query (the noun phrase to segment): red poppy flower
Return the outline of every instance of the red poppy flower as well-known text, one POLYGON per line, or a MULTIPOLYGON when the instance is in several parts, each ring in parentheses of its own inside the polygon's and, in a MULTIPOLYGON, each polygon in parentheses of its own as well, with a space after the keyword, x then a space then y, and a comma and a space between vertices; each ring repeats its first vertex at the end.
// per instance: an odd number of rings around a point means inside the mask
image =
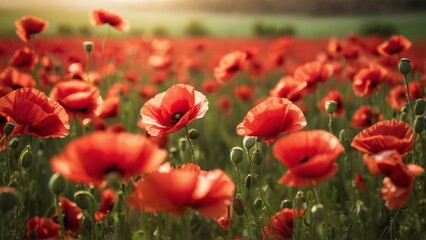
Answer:
POLYGON ((366 185, 364 180, 362 176, 358 173, 356 174, 355 174, 354 178, 355 188, 358 188, 356 189, 367 191, 368 189, 367 185, 366 185))
POLYGON ((25 71, 29 71, 33 70, 35 66, 38 61, 38 58, 36 54, 30 48, 26 47, 24 47, 24 48, 16 50, 13 55, 10 59, 9 62, 9 66, 12 67, 20 69, 25 71))
MULTIPOLYGON (((406 88, 404 85, 400 85, 393 87, 389 92, 386 99, 386 100, 390 106, 394 109, 399 111, 404 105, 407 101, 406 88)), ((410 97, 412 101, 423 98, 425 96, 424 85, 422 82, 416 81, 417 82, 413 82, 409 83, 410 97)))
POLYGON ((243 70, 245 65, 247 61, 247 53, 243 51, 237 50, 229 53, 223 56, 220 60, 219 64, 214 70, 214 75, 216 80, 220 83, 225 83, 229 81, 236 73, 243 70))
POLYGON ((284 98, 290 99, 288 100, 292 101, 297 101, 303 98, 307 84, 306 82, 301 82, 297 80, 291 76, 283 76, 275 86, 270 92, 270 96, 284 98))
POLYGON ((363 156, 363 160, 364 162, 367 166, 370 172, 374 175, 382 174, 386 176, 389 176, 392 170, 395 166, 399 164, 403 164, 402 157, 401 159, 401 155, 398 151, 392 150, 386 150, 376 154, 369 156, 371 155, 365 154, 363 156))
POLYGON ((26 225, 26 229, 24 237, 28 239, 35 237, 35 239, 59 239, 60 237, 60 228, 59 224, 55 223, 52 219, 48 218, 40 217, 34 217, 29 220, 28 221, 26 225))
MULTIPOLYGON (((77 204, 64 197, 59 198, 63 219, 63 221, 65 229, 74 233, 75 233, 79 232, 80 228, 80 223, 83 216, 82 210, 77 206, 77 204)), ((52 218, 57 222, 58 222, 58 216, 56 212, 52 218)))
POLYGON ((215 93, 219 91, 220 89, 220 84, 216 81, 211 79, 207 79, 202 82, 202 87, 201 85, 202 92, 209 94, 215 93))
POLYGON ((234 93, 237 98, 243 101, 251 101, 249 100, 253 99, 255 90, 253 86, 249 85, 239 85, 241 86, 236 86, 234 89, 234 93))
POLYGON ((402 121, 398 120, 387 120, 385 121, 381 121, 362 131, 355 136, 351 144, 351 146, 357 149, 362 152, 369 154, 375 154, 387 150, 397 150, 401 155, 405 155, 412 149, 413 145, 414 137, 413 128, 408 124, 402 121))
POLYGON ((1 140, 3 141, 0 141, 0 151, 4 150, 6 148, 6 144, 7 144, 5 140, 3 140, 4 135, 4 126, 5 126, 7 122, 6 118, 0 115, 0 140, 1 140))
POLYGON ((60 104, 53 100, 47 98, 45 94, 33 88, 20 88, 0 98, 0 115, 6 118, 8 122, 14 123, 15 128, 11 135, 17 135, 28 134, 37 137, 47 138, 52 137, 64 137, 68 135, 69 131, 69 118, 64 108, 60 104))
POLYGON ((352 117, 351 123, 354 128, 366 128, 372 125, 378 121, 382 120, 383 116, 378 112, 380 111, 373 111, 372 107, 369 105, 364 105, 366 106, 362 106, 356 110, 352 117))
POLYGON ((91 24, 95 26, 99 26, 104 24, 108 24, 116 29, 120 31, 124 31, 124 32, 129 30, 129 26, 128 22, 118 15, 116 14, 103 9, 96 9, 91 12, 90 19, 91 24))
POLYGON ((232 99, 228 96, 223 96, 219 98, 216 103, 216 108, 217 106, 218 111, 228 113, 232 106, 232 99))
POLYGON ((291 238, 293 234, 293 223, 296 218, 303 218, 304 212, 303 208, 298 210, 294 209, 284 208, 273 216, 267 226, 264 227, 262 231, 263 240, 270 239, 276 239, 278 240, 291 238))
POLYGON ((169 72, 165 70, 161 70, 163 71, 155 71, 155 72, 151 74, 151 82, 154 84, 159 85, 165 82, 169 77, 169 72))
POLYGON ((111 212, 117 200, 117 193, 114 191, 110 189, 106 189, 102 191, 101 198, 101 203, 98 209, 95 213, 95 219, 96 221, 100 221, 110 212, 111 212))
POLYGON ((5 69, 0 73, 0 84, 9 88, 10 88, 10 91, 20 88, 25 87, 35 87, 36 83, 33 77, 29 74, 21 72, 20 72, 15 68, 9 67, 5 69))
POLYGON ((311 130, 292 133, 278 140, 273 147, 273 152, 276 158, 284 164, 288 168, 287 172, 283 175, 279 181, 279 183, 292 187, 301 187, 315 185, 328 179, 334 176, 338 170, 338 166, 335 162, 337 158, 344 150, 338 139, 331 133, 321 130, 311 130))
POLYGON ((51 91, 50 96, 53 100, 58 101, 65 109, 68 113, 71 119, 75 116, 81 119, 89 118, 98 116, 101 112, 102 108, 102 99, 99 93, 99 89, 86 82, 78 80, 71 80, 58 83, 56 85, 51 91))
POLYGON ((144 86, 140 86, 139 91, 139 96, 144 99, 149 99, 154 97, 158 92, 158 90, 156 86, 152 85, 142 85, 144 86))
POLYGON ((317 61, 313 61, 315 62, 309 62, 301 66, 300 66, 295 70, 294 75, 295 79, 300 80, 298 81, 306 82, 307 84, 306 88, 311 92, 315 91, 317 82, 318 83, 327 81, 332 75, 334 71, 333 67, 331 65, 322 63, 317 61))
POLYGON ((227 208, 231 203, 235 188, 235 185, 226 173, 219 169, 208 171, 201 171, 198 165, 192 164, 187 164, 175 169, 171 169, 169 165, 164 165, 156 172, 152 173, 140 180, 135 185, 135 192, 127 198, 127 204, 131 207, 149 212, 161 212, 166 211, 175 215, 181 215, 185 212, 187 208, 192 208, 199 212, 206 217, 216 219, 226 214, 227 208))
POLYGON ((19 20, 15 21, 15 25, 17 29, 16 32, 20 39, 24 41, 25 42, 29 41, 31 37, 31 35, 43 32, 48 26, 48 22, 40 18, 32 16, 27 16, 23 17, 19 20))
POLYGON ((119 133, 111 132, 98 131, 74 140, 69 143, 62 152, 51 160, 51 166, 54 171, 60 173, 65 177, 75 182, 91 185, 103 186, 106 182, 105 176, 112 172, 117 174, 122 178, 129 178, 147 172, 155 170, 160 166, 167 156, 167 152, 163 150, 143 136, 124 132, 119 133))
POLYGON ((172 63, 172 59, 169 55, 155 54, 153 55, 151 55, 148 59, 148 65, 158 70, 161 70, 166 69, 170 67, 172 63))
POLYGON ((232 207, 230 210, 230 216, 228 219, 228 214, 227 214, 223 216, 222 216, 216 220, 216 221, 223 230, 228 230, 228 226, 233 224, 234 220, 232 214, 232 207))
POLYGON ((412 44, 408 39, 401 35, 392 35, 389 39, 381 44, 377 47, 377 50, 381 55, 386 56, 390 56, 395 54, 399 54, 407 50, 411 47, 412 44))
POLYGON ((324 112, 326 112, 325 106, 327 101, 333 101, 337 103, 337 107, 335 112, 333 114, 334 117, 336 117, 344 115, 345 111, 344 107, 343 98, 339 91, 337 90, 330 90, 326 96, 319 102, 318 107, 318 108, 324 112))
POLYGON ((161 136, 168 133, 174 132, 179 130, 194 120, 203 117, 208 109, 208 102, 206 97, 202 93, 195 91, 192 86, 184 84, 177 84, 169 88, 166 92, 158 94, 143 105, 140 112, 142 117, 142 122, 148 133, 152 136, 161 136))
POLYGON ((99 116, 99 117, 104 119, 107 118, 112 118, 117 117, 119 113, 119 109, 120 99, 119 97, 109 97, 102 102, 101 109, 99 116))
POLYGON ((257 105, 249 111, 243 121, 236 127, 237 134, 243 136, 254 136, 261 137, 264 141, 268 143, 276 140, 279 135, 285 132, 297 131, 303 128, 307 124, 303 112, 295 105, 290 101, 284 98, 270 97, 257 105))
POLYGON ((352 85, 354 93, 358 96, 369 96, 375 93, 382 82, 384 82, 386 74, 386 70, 381 67, 377 65, 370 66, 372 67, 361 69, 354 77, 353 83, 352 85))

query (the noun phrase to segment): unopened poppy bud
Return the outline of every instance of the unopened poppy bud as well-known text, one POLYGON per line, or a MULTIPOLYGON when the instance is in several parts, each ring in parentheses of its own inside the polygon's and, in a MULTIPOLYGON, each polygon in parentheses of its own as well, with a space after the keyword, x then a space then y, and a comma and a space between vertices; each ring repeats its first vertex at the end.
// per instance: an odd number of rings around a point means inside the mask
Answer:
POLYGON ((88 211, 91 209, 93 198, 90 192, 88 191, 81 190, 74 193, 74 200, 78 207, 83 210, 88 211))
POLYGON ((84 232, 91 232, 94 226, 94 222, 92 217, 88 214, 84 214, 84 215, 81 221, 82 221, 82 228, 84 232))
POLYGON ((384 212, 382 211, 380 211, 377 216, 376 221, 377 225, 381 227, 386 225, 387 219, 387 218, 384 212))
POLYGON ((8 121, 4 127, 3 132, 5 136, 10 136, 10 135, 13 131, 15 127, 15 125, 13 123, 9 122, 8 121))
POLYGON ((321 204, 315 204, 311 209, 313 219, 318 222, 322 222, 323 221, 325 217, 324 206, 321 204))
POLYGON ((263 161, 264 156, 261 150, 257 149, 253 151, 252 156, 253 162, 257 165, 261 165, 263 161))
POLYGON ((252 182, 253 178, 251 174, 248 174, 245 179, 245 186, 247 190, 250 190, 252 186, 252 182))
POLYGON ((425 121, 426 121, 425 117, 421 116, 416 116, 414 122, 414 129, 416 133, 422 133, 425 129, 426 125, 425 121))
POLYGON ((244 154, 244 150, 240 147, 235 147, 231 149, 230 156, 231 161, 236 165, 237 165, 242 161, 244 154))
POLYGON ((246 149, 249 150, 256 144, 256 138, 254 137, 249 136, 245 136, 243 140, 243 144, 246 149))
POLYGON ((339 133, 339 138, 340 142, 344 143, 345 142, 347 138, 346 139, 346 134, 344 129, 342 129, 339 133))
POLYGON ((9 141, 9 147, 13 148, 11 149, 16 149, 19 145, 19 139, 15 137, 13 138, 9 141))
POLYGON ((280 207, 281 209, 288 208, 293 208, 293 204, 291 200, 287 199, 286 199, 282 201, 280 207))
POLYGON ((16 180, 13 180, 9 182, 7 186, 13 188, 18 188, 18 184, 16 180))
POLYGON ((425 113, 426 109, 426 101, 422 99, 418 99, 415 101, 414 108, 415 115, 423 115, 425 113))
POLYGON ((368 220, 368 210, 362 201, 358 201, 356 205, 356 213, 360 221, 364 223, 368 220))
POLYGON ((409 111, 409 107, 408 103, 405 103, 401 109, 400 112, 403 113, 408 113, 409 111))
POLYGON ((406 58, 402 58, 399 63, 399 69, 400 73, 404 75, 404 76, 408 75, 411 71, 411 63, 410 59, 406 58))
POLYGON ((19 166, 23 168, 29 168, 31 165, 33 158, 33 157, 30 146, 31 145, 27 145, 25 149, 20 154, 18 162, 19 162, 19 166))
POLYGON ((239 196, 235 196, 234 200, 233 201, 233 207, 234 211, 237 215, 242 216, 244 213, 244 204, 242 200, 239 196))
POLYGON ((84 41, 83 44, 84 48, 87 53, 91 53, 93 50, 94 43, 91 41, 84 41))
POLYGON ((326 101, 325 105, 325 109, 328 114, 332 114, 336 111, 337 107, 337 102, 333 101, 326 101))
POLYGON ((399 115, 399 120, 404 121, 407 119, 407 113, 405 112, 401 112, 400 117, 399 115))
POLYGON ((178 142, 179 141, 178 145, 179 143, 179 147, 180 151, 185 152, 188 147, 188 142, 186 138, 179 138, 178 142))
POLYGON ((188 133, 189 137, 189 138, 194 140, 199 138, 199 134, 198 130, 194 129, 190 129, 188 133))
POLYGON ((18 201, 18 193, 15 188, 9 187, 0 187, 0 208, 2 213, 5 212, 7 212, 11 210, 17 205, 18 201))
POLYGON ((65 189, 66 185, 66 181, 64 177, 58 173, 56 173, 52 175, 49 181, 49 188, 54 194, 58 195, 62 193, 65 189))
POLYGON ((260 198, 256 198, 254 202, 254 206, 256 210, 262 209, 261 208, 263 204, 263 202, 260 198))

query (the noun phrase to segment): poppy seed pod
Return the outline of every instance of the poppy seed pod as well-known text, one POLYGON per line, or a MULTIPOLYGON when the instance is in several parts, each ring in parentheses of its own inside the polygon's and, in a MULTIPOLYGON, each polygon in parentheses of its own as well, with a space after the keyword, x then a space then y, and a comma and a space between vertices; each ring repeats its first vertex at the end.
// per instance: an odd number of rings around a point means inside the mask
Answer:
POLYGON ((325 108, 327 113, 330 114, 336 113, 335 112, 337 108, 337 102, 335 101, 327 101, 325 104, 325 108))
POLYGON ((260 198, 256 198, 254 202, 254 206, 256 210, 262 209, 261 208, 263 204, 263 202, 260 198))
POLYGON ((281 210, 282 209, 287 208, 293 208, 293 204, 291 200, 287 199, 286 199, 282 201, 280 205, 281 210))
POLYGON ((253 162, 257 165, 261 165, 263 161, 264 156, 261 150, 257 149, 253 151, 252 156, 253 162))
POLYGON ((421 116, 416 116, 414 122, 414 129, 416 133, 421 133, 425 130, 426 126, 425 120, 426 121, 425 117, 421 116))
POLYGON ((9 147, 13 148, 11 149, 16 149, 19 145, 19 139, 15 137, 16 138, 12 138, 9 142, 9 147))
POLYGON ((49 188, 54 194, 58 195, 62 193, 65 189, 66 185, 66 181, 64 177, 58 173, 56 173, 52 175, 49 181, 49 188))
POLYGON ((3 132, 5 136, 10 136, 10 135, 13 131, 15 127, 15 125, 13 123, 9 122, 8 121, 4 127, 3 132))
POLYGON ((91 41, 84 41, 83 44, 84 48, 87 53, 91 53, 93 51, 94 43, 91 41))
POLYGON ((311 209, 312 215, 314 220, 318 222, 322 222, 324 220, 325 216, 324 207, 321 203, 314 205, 311 209))
POLYGON ((242 216, 244 213, 244 204, 240 196, 235 196, 234 200, 233 201, 233 207, 234 211, 237 215, 242 216))
POLYGON ((240 147, 233 147, 230 153, 230 158, 232 162, 236 165, 237 165, 242 161, 244 154, 244 150, 240 147))
POLYGON ((426 109, 426 101, 422 99, 418 99, 415 101, 414 108, 415 115, 423 115, 425 113, 426 109))
POLYGON ((93 201, 93 197, 89 191, 78 191, 74 193, 74 198, 75 202, 79 208, 80 207, 82 210, 89 211, 91 209, 93 201))
POLYGON ((245 179, 245 186, 247 190, 250 190, 252 186, 252 181, 253 183, 252 179, 253 181, 253 176, 250 174, 248 174, 245 179))
POLYGON ((194 129, 190 129, 188 133, 189 137, 189 138, 194 140, 199 138, 199 134, 198 130, 194 129))
POLYGON ((23 168, 29 168, 31 165, 33 158, 33 157, 30 146, 31 145, 27 145, 25 149, 20 154, 18 162, 19 162, 19 166, 23 168))
POLYGON ((406 58, 402 58, 400 61, 399 65, 399 69, 400 73, 404 75, 405 76, 409 74, 411 72, 411 68, 412 68, 410 59, 406 58))
POLYGON ((243 140, 243 144, 246 149, 249 150, 256 144, 256 139, 255 137, 245 136, 243 140))
POLYGON ((8 187, 1 187, 0 190, 0 206, 1 212, 7 212, 11 210, 17 205, 18 201, 18 193, 14 188, 8 187))

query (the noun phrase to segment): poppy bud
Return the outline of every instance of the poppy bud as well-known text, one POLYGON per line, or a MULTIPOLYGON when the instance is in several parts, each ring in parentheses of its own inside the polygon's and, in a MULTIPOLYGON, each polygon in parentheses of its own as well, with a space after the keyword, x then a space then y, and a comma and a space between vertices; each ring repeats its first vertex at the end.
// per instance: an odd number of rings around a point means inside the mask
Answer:
POLYGON ((253 178, 251 174, 248 174, 245 179, 245 186, 247 190, 250 190, 252 185, 252 180, 253 178))
POLYGON ((399 65, 399 69, 400 73, 404 75, 404 76, 408 75, 411 71, 411 63, 410 59, 406 58, 402 58, 400 61, 399 65))
POLYGON ((5 136, 9 136, 13 131, 15 127, 15 125, 13 123, 9 122, 8 121, 4 127, 3 132, 5 136))
POLYGON ((324 207, 322 204, 315 204, 311 209, 313 219, 318 222, 322 222, 324 219, 325 218, 324 207))
POLYGON ((18 162, 20 167, 25 168, 29 168, 32 162, 33 158, 31 150, 30 145, 27 145, 24 150, 20 154, 18 162))
POLYGON ((92 231, 92 230, 94 226, 94 222, 92 218, 89 214, 84 214, 84 215, 81 221, 82 221, 82 227, 83 231, 88 232, 92 231))
POLYGON ((293 204, 291 200, 287 199, 286 199, 282 201, 280 207, 281 209, 288 208, 293 208, 293 204))
POLYGON ((11 210, 17 205, 18 201, 18 193, 14 188, 8 187, 0 187, 0 206, 1 212, 7 212, 11 210))
POLYGON ((386 222, 387 218, 386 220, 387 217, 386 214, 382 211, 380 211, 377 216, 376 221, 378 226, 382 227, 385 226, 387 221, 386 222))
POLYGON ((87 53, 91 53, 93 50, 94 43, 91 41, 84 41, 83 44, 84 48, 87 53))
POLYGON ((409 107, 408 103, 405 103, 401 109, 401 111, 400 109, 401 113, 408 113, 409 111, 409 107))
POLYGON ((425 121, 426 121, 425 117, 421 116, 416 116, 414 122, 414 129, 416 133, 422 133, 425 129, 426 125, 425 121))
POLYGON ((260 198, 256 198, 254 202, 254 206, 256 210, 258 210, 262 207, 263 203, 261 199, 260 198))
POLYGON ((81 190, 74 193, 74 200, 78 207, 83 210, 88 211, 91 209, 93 198, 90 192, 88 191, 81 190))
POLYGON ((235 147, 231 149, 230 156, 231 161, 236 165, 237 165, 242 161, 244 154, 244 150, 240 147, 235 147))
POLYGON ((252 158, 255 164, 257 165, 261 165, 263 161, 264 156, 263 155, 262 151, 258 149, 254 150, 252 154, 252 158))
POLYGON ((426 101, 422 99, 418 99, 415 101, 414 108, 415 115, 423 115, 425 113, 426 107, 426 101))
POLYGON ((169 151, 176 160, 179 156, 179 152, 177 148, 175 147, 171 147, 170 146, 169 151))
POLYGON ((244 213, 244 204, 241 198, 239 197, 241 196, 235 196, 234 200, 233 201, 233 207, 234 211, 237 215, 242 216, 244 213))
POLYGON ((194 129, 190 129, 188 133, 189 137, 189 138, 194 140, 199 138, 199 134, 198 130, 194 129))
POLYGON ((181 152, 185 152, 188 147, 188 142, 186 138, 179 138, 178 142, 179 141, 178 145, 179 143, 179 148, 181 152))
POLYGON ((54 194, 58 195, 64 191, 66 186, 66 182, 63 176, 58 173, 56 173, 52 175, 49 181, 49 188, 54 194))
POLYGON ((332 114, 336 111, 337 107, 337 102, 333 101, 326 101, 325 105, 325 109, 328 114, 332 114))
POLYGON ((399 117, 399 120, 404 121, 405 121, 407 117, 407 113, 403 112, 402 111, 399 117))
POLYGON ((368 219, 368 210, 365 206, 363 202, 359 201, 358 201, 356 205, 356 213, 361 222, 365 223, 368 219))
POLYGON ((15 137, 13 138, 9 141, 9 147, 13 148, 11 149, 16 149, 19 145, 19 139, 15 137))
POLYGON ((249 136, 245 136, 243 140, 243 144, 246 149, 248 150, 252 148, 256 143, 256 138, 254 137, 249 136))

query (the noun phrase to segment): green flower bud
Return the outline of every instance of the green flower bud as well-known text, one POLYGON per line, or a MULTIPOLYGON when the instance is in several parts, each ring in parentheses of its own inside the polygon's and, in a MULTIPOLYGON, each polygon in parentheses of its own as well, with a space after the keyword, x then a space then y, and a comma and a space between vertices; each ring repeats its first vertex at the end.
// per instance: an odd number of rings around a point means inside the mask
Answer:
POLYGON ((31 150, 30 145, 27 145, 24 150, 20 154, 18 162, 20 167, 25 168, 29 168, 31 165, 33 158, 33 156, 31 150))
POLYGON ((325 105, 325 109, 328 114, 332 114, 335 113, 335 112, 337 108, 337 102, 333 101, 326 101, 325 105))
POLYGON ((10 135, 13 131, 15 127, 15 125, 13 123, 9 122, 8 121, 4 127, 3 132, 6 137, 10 136, 10 135))
POLYGON ((87 53, 91 53, 93 51, 94 43, 91 41, 84 41, 83 44, 84 48, 87 53))
POLYGON ((323 221, 325 217, 324 206, 321 204, 315 204, 311 209, 312 216, 314 220, 318 222, 322 222, 323 221))
POLYGON ((235 147, 231 149, 230 156, 231 161, 236 165, 237 165, 242 161, 244 154, 244 150, 240 147, 235 147))
POLYGON ((18 192, 14 189, 16 188, 6 187, 0 187, 0 208, 1 212, 7 212, 11 210, 17 205, 19 196, 18 197, 18 192))
POLYGON ((387 218, 386 214, 382 211, 380 211, 377 216, 376 221, 377 225, 381 227, 385 226, 387 223, 387 218))
POLYGON ((58 173, 56 173, 52 175, 49 181, 49 188, 51 192, 57 195, 58 195, 62 193, 65 189, 66 185, 66 181, 64 177, 58 173))
POLYGON ((82 190, 74 193, 74 200, 77 205, 81 209, 86 211, 90 211, 93 201, 93 197, 89 191, 82 190))
POLYGON ((425 129, 426 125, 426 121, 425 117, 421 116, 416 116, 414 122, 414 129, 416 133, 422 133, 425 129))
POLYGON ((422 99, 418 99, 415 101, 414 108, 415 115, 423 115, 425 113, 426 109, 426 101, 422 99))
POLYGON ((402 113, 408 113, 409 111, 409 104, 407 103, 405 103, 401 109, 400 111, 402 115, 402 113))
POLYGON ((291 200, 287 199, 286 199, 282 201, 280 207, 281 209, 288 208, 293 208, 293 204, 291 200))
POLYGON ((188 142, 186 138, 179 138, 178 142, 179 148, 180 151, 185 152, 187 150, 188 146, 188 142))
POLYGON ((244 136, 243 143, 244 147, 248 150, 250 150, 256 143, 256 137, 246 136, 245 138, 244 136))
POLYGON ((360 221, 364 223, 368 220, 368 210, 365 206, 363 202, 359 201, 358 201, 356 205, 356 213, 360 221))
POLYGON ((263 202, 260 198, 256 198, 254 202, 254 206, 256 210, 262 209, 261 208, 263 204, 263 202))
POLYGON ((252 156, 253 162, 257 165, 261 165, 263 161, 264 157, 264 156, 261 150, 257 149, 253 151, 252 156))
POLYGON ((248 174, 245 179, 245 186, 247 190, 250 190, 252 186, 252 182, 253 178, 251 174, 248 174))
POLYGON ((404 76, 408 75, 411 71, 411 63, 410 59, 406 58, 402 58, 400 61, 399 65, 399 69, 400 73, 404 75, 404 76))
POLYGON ((13 148, 11 149, 16 149, 19 145, 19 139, 15 137, 13 138, 9 141, 9 147, 13 148))
POLYGON ((233 207, 234 211, 237 215, 242 216, 244 213, 244 204, 240 196, 236 195, 233 201, 233 207))
POLYGON ((199 138, 199 134, 198 130, 194 129, 190 129, 188 133, 189 137, 189 138, 194 140, 199 138))
POLYGON ((407 113, 405 112, 401 112, 400 117, 399 115, 399 120, 404 121, 407 119, 407 113))
POLYGON ((89 214, 84 214, 84 215, 81 221, 82 225, 82 230, 85 232, 91 232, 94 226, 94 222, 92 218, 89 214))

